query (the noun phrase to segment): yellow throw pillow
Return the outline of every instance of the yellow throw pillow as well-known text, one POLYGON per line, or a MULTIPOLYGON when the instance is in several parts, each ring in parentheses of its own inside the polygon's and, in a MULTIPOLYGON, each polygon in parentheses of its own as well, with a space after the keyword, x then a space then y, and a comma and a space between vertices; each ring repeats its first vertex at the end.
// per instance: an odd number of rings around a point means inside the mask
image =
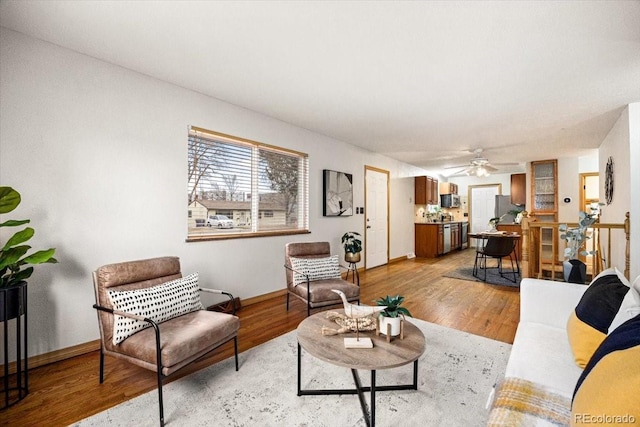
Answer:
POLYGON ((573 397, 571 417, 571 426, 615 425, 640 426, 640 402, 638 393, 640 389, 640 314, 618 327, 606 338, 590 360, 578 381, 573 397))
POLYGON ((640 304, 640 298, 623 275, 616 269, 609 269, 598 275, 592 282, 584 293, 580 301, 570 316, 567 323, 567 332, 569 341, 576 362, 579 367, 584 368, 598 347, 606 337, 608 333, 621 323, 631 318, 638 313, 638 308, 640 304))

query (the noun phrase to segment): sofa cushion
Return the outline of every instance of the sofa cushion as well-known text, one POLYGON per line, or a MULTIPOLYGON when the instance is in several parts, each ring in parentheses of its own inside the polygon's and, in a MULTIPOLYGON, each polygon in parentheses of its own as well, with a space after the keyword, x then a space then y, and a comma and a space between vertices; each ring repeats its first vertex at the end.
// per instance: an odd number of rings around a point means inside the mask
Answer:
POLYGON ((307 277, 308 275, 310 281, 316 280, 333 279, 337 279, 341 278, 339 266, 339 258, 337 254, 332 256, 319 258, 299 258, 291 257, 290 260, 293 271, 293 284, 296 286, 302 283, 306 283, 307 277))
MULTIPOLYGON (((160 322, 197 310, 203 309, 199 294, 198 273, 194 273, 185 277, 154 286, 140 289, 125 291, 107 290, 114 310, 121 311, 160 322)), ((117 345, 133 334, 151 326, 148 322, 115 314, 114 319, 113 343, 117 345)))
POLYGON ((596 422, 608 425, 640 425, 640 407, 638 393, 640 389, 640 314, 615 329, 602 343, 588 363, 577 383, 573 398, 571 424, 575 426, 586 425, 592 425, 596 422))
POLYGON ((548 390, 564 396, 570 399, 574 391, 576 383, 582 371, 574 362, 566 333, 566 329, 533 322, 520 322, 517 329, 512 349, 505 372, 505 377, 516 377, 536 383, 548 390))
POLYGON ((631 318, 640 311, 640 298, 628 281, 617 269, 613 268, 604 271, 593 280, 583 295, 580 301, 570 316, 567 323, 567 330, 568 336, 576 363, 583 368, 609 332, 625 321, 631 318))

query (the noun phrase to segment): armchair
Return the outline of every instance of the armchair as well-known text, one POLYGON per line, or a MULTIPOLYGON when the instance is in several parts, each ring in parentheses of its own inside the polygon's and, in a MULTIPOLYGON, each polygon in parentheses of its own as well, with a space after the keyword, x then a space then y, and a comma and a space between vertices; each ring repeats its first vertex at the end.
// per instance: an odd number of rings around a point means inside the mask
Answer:
POLYGON ((231 294, 218 290, 198 288, 197 273, 182 278, 179 257, 163 257, 105 265, 92 272, 96 302, 93 306, 97 311, 101 338, 100 353, 100 384, 104 381, 104 354, 128 361, 157 373, 160 425, 164 425, 162 386, 164 378, 221 345, 233 340, 236 372, 238 368, 238 356, 237 337, 240 320, 234 315, 204 310, 200 301, 199 291, 224 294, 233 301, 231 294))
POLYGON ((290 294, 304 301, 307 306, 307 315, 310 315, 311 309, 328 306, 342 304, 340 296, 331 290, 336 289, 342 291, 349 302, 360 302, 360 295, 359 278, 356 274, 356 284, 344 280, 340 273, 340 268, 347 269, 339 264, 337 255, 331 256, 329 242, 304 242, 300 243, 286 243, 285 248, 285 263, 287 290, 286 308, 288 312, 289 306, 290 294))

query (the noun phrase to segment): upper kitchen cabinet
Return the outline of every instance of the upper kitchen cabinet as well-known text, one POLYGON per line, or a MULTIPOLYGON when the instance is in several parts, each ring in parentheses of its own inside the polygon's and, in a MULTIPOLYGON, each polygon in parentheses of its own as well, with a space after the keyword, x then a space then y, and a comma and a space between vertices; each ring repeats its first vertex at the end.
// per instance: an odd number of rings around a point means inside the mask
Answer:
POLYGON ((426 176, 415 177, 415 204, 432 204, 436 205, 439 204, 438 187, 438 180, 434 178, 426 176))
POLYGON ((523 174, 512 174, 511 177, 510 194, 511 200, 511 204, 521 206, 526 205, 526 174, 522 173, 523 174))
POLYGON ((556 221, 558 203, 557 196, 557 160, 547 160, 543 161, 537 161, 531 162, 531 204, 529 209, 533 214, 540 215, 548 215, 553 217, 553 221, 556 221))
POLYGON ((440 194, 458 194, 458 185, 453 183, 447 182, 442 182, 439 184, 439 188, 440 194))

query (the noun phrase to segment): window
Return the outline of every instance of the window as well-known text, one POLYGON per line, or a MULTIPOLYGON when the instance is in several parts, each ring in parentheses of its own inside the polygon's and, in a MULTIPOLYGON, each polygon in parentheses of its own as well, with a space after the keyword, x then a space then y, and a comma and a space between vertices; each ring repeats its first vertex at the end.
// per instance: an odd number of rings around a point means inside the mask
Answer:
POLYGON ((190 214, 188 220, 188 239, 243 237, 308 232, 308 158, 306 154, 190 126, 188 138, 188 210, 190 214), (224 215, 228 220, 223 221, 210 219, 215 215, 224 215), (207 227, 197 227, 198 220, 205 220, 207 227))

